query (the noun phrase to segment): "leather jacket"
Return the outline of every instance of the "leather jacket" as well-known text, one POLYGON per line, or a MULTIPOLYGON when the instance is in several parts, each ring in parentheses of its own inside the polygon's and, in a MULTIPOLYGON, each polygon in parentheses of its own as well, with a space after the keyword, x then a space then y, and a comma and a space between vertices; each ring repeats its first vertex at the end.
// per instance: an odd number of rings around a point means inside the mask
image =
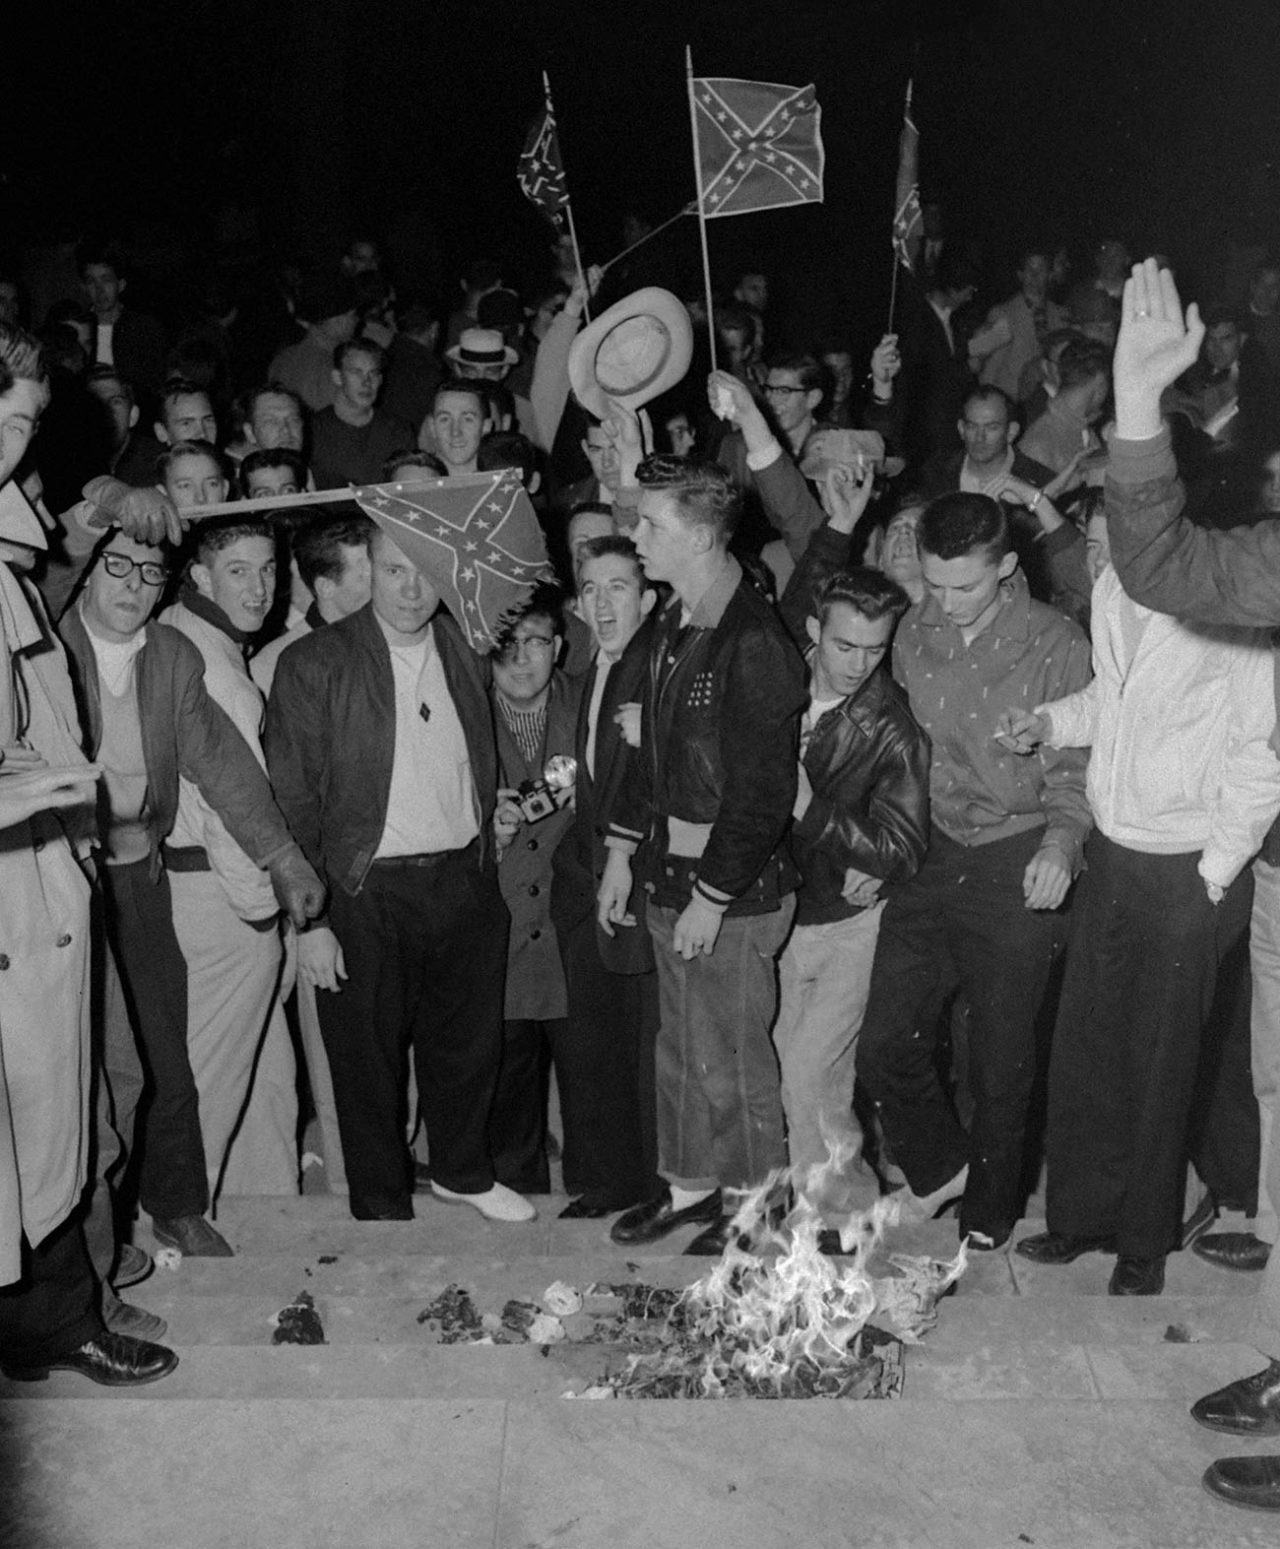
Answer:
POLYGON ((926 852, 929 832, 929 738, 913 719, 904 693, 883 667, 877 668, 859 690, 820 718, 807 744, 803 763, 814 793, 803 817, 794 824, 790 838, 791 853, 802 878, 797 898, 796 925, 828 924, 861 911, 842 897, 846 869, 851 867, 889 883, 905 881, 916 872, 926 852))

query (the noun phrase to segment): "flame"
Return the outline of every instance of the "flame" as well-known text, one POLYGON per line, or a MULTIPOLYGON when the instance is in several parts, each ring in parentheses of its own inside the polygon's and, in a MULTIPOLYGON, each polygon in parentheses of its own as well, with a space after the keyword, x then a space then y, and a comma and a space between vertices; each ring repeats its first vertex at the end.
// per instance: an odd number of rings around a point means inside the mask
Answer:
POLYGON ((898 1275, 874 1278, 867 1267, 888 1229, 899 1223, 901 1206, 895 1198, 879 1198, 867 1211, 847 1211, 838 1232, 846 1258, 839 1261, 822 1252, 818 1241, 824 1224, 817 1204, 854 1154, 849 1146, 833 1145, 827 1162, 811 1170, 793 1199, 789 1169, 776 1169, 760 1186, 744 1194, 734 1214, 729 1244, 711 1272, 685 1291, 673 1310, 672 1325, 707 1350, 698 1387, 705 1398, 723 1396, 728 1380, 744 1377, 757 1392, 792 1393, 798 1384, 812 1391, 827 1390, 860 1359, 857 1337, 876 1313, 904 1343, 917 1343, 936 1320, 936 1301, 968 1266, 964 1243, 950 1262, 899 1254, 889 1258, 898 1275))

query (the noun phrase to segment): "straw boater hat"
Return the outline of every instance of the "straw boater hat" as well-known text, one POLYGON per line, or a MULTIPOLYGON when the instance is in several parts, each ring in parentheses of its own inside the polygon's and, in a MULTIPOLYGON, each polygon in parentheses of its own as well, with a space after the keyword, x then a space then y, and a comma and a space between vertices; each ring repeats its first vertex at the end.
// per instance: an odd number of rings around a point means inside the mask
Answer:
POLYGON ((608 418, 610 397, 635 410, 682 380, 690 364, 693 341, 689 314, 677 296, 662 288, 648 286, 617 302, 577 335, 571 347, 568 364, 571 387, 581 406, 598 419, 608 418))
POLYGON ((502 332, 495 328, 467 328, 462 331, 458 343, 445 352, 446 358, 456 365, 487 365, 504 364, 509 366, 517 363, 519 356, 516 350, 506 344, 502 332))

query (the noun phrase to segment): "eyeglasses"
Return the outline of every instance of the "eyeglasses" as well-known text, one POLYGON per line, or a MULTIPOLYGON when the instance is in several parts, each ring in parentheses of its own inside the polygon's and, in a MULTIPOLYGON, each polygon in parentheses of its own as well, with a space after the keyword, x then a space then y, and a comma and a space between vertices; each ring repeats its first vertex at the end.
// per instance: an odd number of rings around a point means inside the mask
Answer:
POLYGON ((555 643, 553 637, 532 635, 513 639, 501 648, 498 659, 502 662, 518 661, 523 655, 531 659, 542 659, 549 653, 555 643))
POLYGON ((153 562, 138 562, 127 556, 116 551, 106 550, 102 556, 104 567, 108 575, 117 579, 127 578, 134 570, 140 571, 144 584, 154 586, 161 586, 168 577, 169 571, 164 565, 153 562))
POLYGON ((801 386, 794 386, 766 384, 763 390, 766 397, 785 396, 806 393, 811 390, 801 386))

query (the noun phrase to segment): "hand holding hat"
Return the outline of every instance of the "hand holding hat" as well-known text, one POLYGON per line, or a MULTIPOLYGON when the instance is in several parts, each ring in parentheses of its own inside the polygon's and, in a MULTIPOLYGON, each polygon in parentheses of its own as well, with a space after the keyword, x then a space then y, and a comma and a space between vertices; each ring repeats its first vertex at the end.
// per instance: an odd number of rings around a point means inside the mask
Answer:
POLYGON ((686 307, 672 293, 658 287, 647 287, 615 303, 577 335, 571 347, 568 366, 571 387, 581 406, 602 422, 609 416, 610 399, 634 411, 684 379, 692 356, 692 328, 686 307))

